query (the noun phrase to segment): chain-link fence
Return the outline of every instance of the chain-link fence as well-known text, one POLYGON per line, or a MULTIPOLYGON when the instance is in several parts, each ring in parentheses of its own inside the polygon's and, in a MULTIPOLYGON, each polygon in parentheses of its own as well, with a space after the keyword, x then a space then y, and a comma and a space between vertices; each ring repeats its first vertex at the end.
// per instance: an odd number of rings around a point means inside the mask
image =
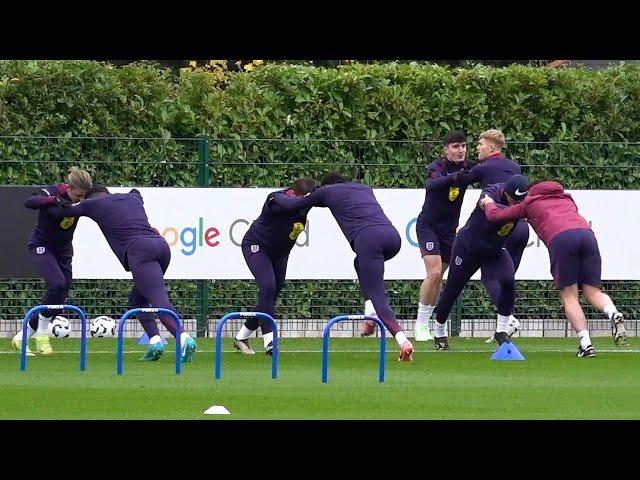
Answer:
MULTIPOLYGON (((205 137, 193 139, 62 137, 14 137, 0 136, 0 185, 41 184, 63 179, 70 166, 78 166, 89 171, 102 183, 112 185, 161 187, 165 186, 264 187, 286 184, 293 179, 308 175, 319 177, 337 169, 352 179, 382 188, 422 188, 424 181, 424 167, 443 153, 440 141, 379 140, 275 139, 210 139, 205 137)), ((640 175, 636 168, 640 155, 640 142, 509 142, 505 148, 505 154, 520 164, 524 174, 533 179, 560 178, 567 189, 640 189, 640 175)), ((469 157, 475 157, 473 145, 468 144, 469 157)))

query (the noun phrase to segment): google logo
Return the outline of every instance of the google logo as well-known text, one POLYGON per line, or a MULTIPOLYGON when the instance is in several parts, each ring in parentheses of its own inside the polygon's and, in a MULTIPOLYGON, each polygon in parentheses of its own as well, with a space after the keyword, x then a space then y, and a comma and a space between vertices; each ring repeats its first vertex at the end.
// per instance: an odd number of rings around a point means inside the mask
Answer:
POLYGON ((184 255, 189 256, 194 254, 198 246, 203 248, 204 244, 210 247, 217 247, 220 243, 216 238, 221 234, 217 228, 212 226, 204 230, 204 220, 201 216, 198 220, 198 227, 186 227, 179 231, 174 227, 167 227, 159 231, 162 236, 166 240, 170 247, 176 246, 179 242, 184 247, 180 250, 184 255))
MULTIPOLYGON (((412 227, 416 224, 417 220, 417 216, 408 222, 406 226, 405 233, 406 238, 409 244, 413 246, 414 247, 418 247, 419 245, 411 236, 411 231, 412 227)), ((414 231, 415 233, 415 229, 414 227, 414 231)))
MULTIPOLYGON (((198 247, 207 247, 214 248, 222 242, 221 229, 215 226, 211 226, 205 227, 205 222, 203 217, 198 217, 197 226, 188 226, 180 229, 172 226, 169 226, 163 229, 157 229, 160 234, 167 242, 170 247, 180 246, 180 252, 186 256, 191 256, 196 252, 198 247)), ((233 245, 240 247, 243 237, 252 222, 244 218, 240 218, 233 221, 230 225, 228 230, 229 234, 229 239, 233 245)), ((297 238, 296 245, 300 247, 309 246, 309 220, 306 225, 297 238)))

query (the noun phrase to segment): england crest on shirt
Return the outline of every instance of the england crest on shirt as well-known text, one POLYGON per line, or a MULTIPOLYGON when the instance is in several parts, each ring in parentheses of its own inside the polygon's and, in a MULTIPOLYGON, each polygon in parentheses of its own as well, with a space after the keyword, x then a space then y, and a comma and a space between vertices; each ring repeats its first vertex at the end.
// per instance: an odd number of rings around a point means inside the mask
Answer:
POLYGON ((259 245, 251 245, 250 249, 252 253, 257 253, 259 250, 259 245))
POLYGON ((426 250, 429 251, 430 251, 434 249, 434 242, 426 242, 426 250))
POLYGON ((461 257, 457 256, 455 258, 455 265, 459 266, 461 265, 463 260, 462 259, 461 257))

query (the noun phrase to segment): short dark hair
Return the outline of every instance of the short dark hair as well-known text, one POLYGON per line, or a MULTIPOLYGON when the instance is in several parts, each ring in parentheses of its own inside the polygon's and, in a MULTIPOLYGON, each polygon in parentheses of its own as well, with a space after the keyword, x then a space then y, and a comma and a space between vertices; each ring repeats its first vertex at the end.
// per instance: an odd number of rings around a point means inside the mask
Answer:
POLYGON ((340 174, 336 172, 333 172, 326 175, 322 178, 321 183, 324 187, 324 185, 329 185, 339 183, 346 183, 347 181, 345 177, 344 177, 340 174))
POLYGON ((445 146, 453 143, 466 143, 466 139, 465 134, 461 131, 457 130, 456 130, 449 132, 445 135, 444 140, 444 144, 445 146))
POLYGON ((315 179, 308 177, 297 179, 291 186, 297 196, 301 196, 305 195, 314 191, 318 188, 318 183, 315 179))
POLYGON ((95 196, 100 193, 104 193, 109 194, 111 193, 105 185, 99 184, 94 184, 91 189, 87 192, 86 198, 90 198, 93 196, 95 196))

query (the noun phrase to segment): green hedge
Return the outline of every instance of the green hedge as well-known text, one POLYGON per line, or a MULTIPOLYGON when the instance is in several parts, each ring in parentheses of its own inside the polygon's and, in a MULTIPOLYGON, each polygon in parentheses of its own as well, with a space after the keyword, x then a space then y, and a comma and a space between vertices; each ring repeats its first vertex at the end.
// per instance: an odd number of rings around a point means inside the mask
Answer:
POLYGON ((438 154, 440 140, 448 129, 462 128, 473 142, 482 130, 493 127, 504 130, 508 144, 508 154, 526 166, 526 173, 535 178, 555 176, 571 188, 638 188, 640 172, 633 168, 638 147, 632 143, 640 138, 640 66, 625 66, 596 71, 575 69, 562 70, 521 66, 501 68, 478 66, 468 69, 406 64, 353 65, 329 69, 298 65, 269 64, 250 73, 231 73, 225 89, 217 77, 201 72, 186 72, 178 78, 153 65, 130 65, 120 68, 92 61, 0 61, 0 130, 5 135, 19 135, 20 139, 0 138, 0 158, 11 167, 0 170, 0 184, 39 183, 42 178, 59 178, 69 165, 80 162, 108 183, 156 185, 194 185, 197 172, 197 142, 178 140, 205 135, 214 139, 238 139, 211 142, 211 186, 274 185, 303 173, 323 172, 338 167, 376 186, 419 187, 424 165, 438 154), (163 141, 110 141, 77 137, 116 137, 159 138, 163 141), (239 139, 283 139, 288 141, 243 141, 239 139), (36 139, 23 136, 55 136, 63 139, 36 139), (596 142, 561 144, 552 142, 596 142))

